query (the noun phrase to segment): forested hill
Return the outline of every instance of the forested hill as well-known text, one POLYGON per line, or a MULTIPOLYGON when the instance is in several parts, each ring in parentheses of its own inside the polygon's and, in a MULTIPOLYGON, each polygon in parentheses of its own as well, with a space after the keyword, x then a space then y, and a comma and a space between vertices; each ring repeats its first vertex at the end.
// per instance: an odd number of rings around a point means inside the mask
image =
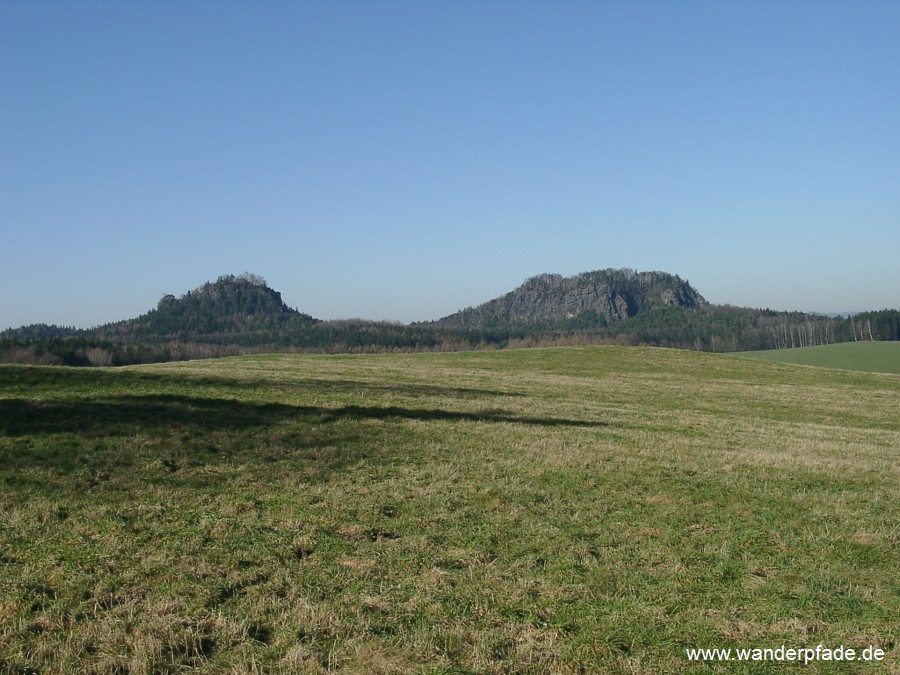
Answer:
POLYGON ((512 326, 549 327, 573 320, 581 327, 602 327, 624 320, 646 310, 672 307, 681 308, 692 308, 707 304, 702 296, 686 281, 677 276, 662 272, 638 272, 628 269, 608 269, 583 273, 569 278, 549 273, 533 277, 511 292, 473 308, 468 308, 434 322, 437 327, 492 329, 512 326))
POLYGON ((246 341, 247 336, 271 336, 298 329, 307 325, 318 323, 317 319, 289 307, 283 301, 280 293, 268 287, 263 279, 256 275, 246 274, 237 277, 230 275, 220 277, 213 283, 208 283, 178 298, 168 294, 159 301, 157 308, 137 318, 103 326, 90 332, 99 339, 130 340, 212 339, 246 341))

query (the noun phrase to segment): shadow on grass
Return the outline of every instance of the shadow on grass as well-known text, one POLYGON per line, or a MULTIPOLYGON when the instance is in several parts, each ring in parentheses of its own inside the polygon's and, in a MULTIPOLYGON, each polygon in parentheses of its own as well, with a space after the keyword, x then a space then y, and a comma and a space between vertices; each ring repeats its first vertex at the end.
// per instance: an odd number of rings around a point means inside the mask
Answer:
POLYGON ((52 400, 46 401, 16 398, 0 399, 0 433, 10 436, 67 433, 98 437, 143 433, 175 432, 186 430, 204 432, 241 430, 262 427, 289 421, 311 424, 326 424, 345 419, 406 419, 410 420, 509 423, 548 426, 604 427, 607 423, 571 419, 522 416, 503 411, 489 410, 479 412, 350 405, 339 407, 300 406, 272 403, 248 403, 232 399, 208 398, 166 394, 148 394, 99 399, 52 400))
POLYGON ((500 397, 521 397, 522 393, 479 388, 410 383, 406 382, 400 383, 345 379, 313 379, 291 380, 283 382, 263 379, 254 380, 235 380, 234 385, 249 389, 272 387, 284 390, 300 390, 339 394, 349 394, 374 392, 414 396, 470 399, 500 397))
POLYGON ((430 384, 308 379, 293 381, 228 378, 137 371, 3 366, 0 375, 0 475, 5 467, 14 471, 6 476, 18 480, 39 480, 15 469, 36 466, 56 469, 60 475, 74 471, 87 472, 86 486, 95 488, 97 477, 110 476, 127 466, 139 471, 154 455, 162 455, 161 465, 174 476, 185 465, 240 461, 300 461, 324 475, 370 457, 372 435, 395 431, 379 431, 354 422, 369 420, 414 420, 424 422, 469 422, 526 424, 546 427, 561 426, 604 427, 603 422, 521 415, 497 408, 469 411, 422 407, 376 406, 341 404, 310 406, 252 400, 266 389, 320 391, 333 394, 384 393, 440 398, 446 401, 488 399, 503 394, 486 389, 456 388, 430 384), (245 393, 251 400, 239 400, 245 393))
POLYGON ((50 400, 0 399, 0 432, 12 436, 43 434, 70 433, 94 437, 117 436, 128 434, 189 431, 235 431, 271 425, 293 415, 294 411, 291 406, 276 404, 251 404, 229 399, 205 398, 166 394, 148 394, 99 399, 50 400))
POLYGON ((141 372, 53 366, 29 366, 0 364, 0 391, 7 391, 64 388, 68 390, 81 387, 102 387, 114 382, 133 384, 150 380, 155 377, 141 372))
POLYGON ((326 418, 376 419, 395 418, 425 421, 454 421, 510 423, 544 426, 606 427, 608 423, 596 421, 589 421, 561 418, 521 416, 503 411, 489 410, 478 412, 462 412, 439 409, 414 409, 399 407, 373 407, 352 405, 333 409, 325 408, 308 408, 316 411, 317 415, 326 418))
POLYGON ((556 418, 527 417, 493 409, 479 412, 352 405, 329 407, 244 402, 233 399, 164 394, 148 394, 101 398, 55 399, 0 398, 0 484, 29 485, 35 489, 50 489, 44 478, 19 469, 38 467, 54 470, 58 476, 74 476, 85 490, 103 486, 114 475, 140 475, 158 481, 147 470, 147 461, 158 455, 160 470, 168 483, 198 486, 220 482, 219 474, 182 474, 180 469, 239 461, 262 467, 282 461, 299 462, 306 480, 327 480, 331 474, 360 461, 385 460, 393 444, 371 444, 373 435, 398 432, 365 427, 355 422, 371 419, 529 424, 544 426, 577 426, 600 427, 605 423, 556 418))
POLYGON ((470 399, 500 397, 521 397, 520 393, 489 389, 403 382, 318 378, 287 379, 269 378, 237 378, 196 373, 186 376, 180 373, 154 372, 142 370, 76 368, 53 366, 24 366, 0 364, 0 391, 16 394, 33 394, 38 391, 64 393, 101 391, 115 385, 135 390, 177 386, 221 388, 234 392, 242 391, 253 392, 261 390, 298 391, 314 391, 328 394, 385 393, 417 397, 421 396, 470 399))

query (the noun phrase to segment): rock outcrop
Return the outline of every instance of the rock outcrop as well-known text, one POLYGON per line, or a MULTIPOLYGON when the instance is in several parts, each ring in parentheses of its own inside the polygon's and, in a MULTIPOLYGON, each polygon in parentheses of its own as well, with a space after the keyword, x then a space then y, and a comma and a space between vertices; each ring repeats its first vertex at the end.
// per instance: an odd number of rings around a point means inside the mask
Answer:
POLYGON ((551 325, 582 318, 604 326, 633 316, 645 309, 670 306, 693 307, 705 304, 703 297, 684 279, 662 272, 638 272, 627 269, 607 269, 566 277, 556 274, 545 274, 533 277, 511 292, 474 308, 468 308, 438 320, 434 324, 444 327, 473 328, 489 328, 507 325, 551 325))

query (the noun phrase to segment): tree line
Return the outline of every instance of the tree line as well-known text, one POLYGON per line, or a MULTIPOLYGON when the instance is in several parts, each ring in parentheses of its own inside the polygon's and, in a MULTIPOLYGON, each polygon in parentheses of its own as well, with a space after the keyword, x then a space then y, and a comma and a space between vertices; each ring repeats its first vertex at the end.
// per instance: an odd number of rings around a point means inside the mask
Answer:
POLYGON ((321 321, 287 306, 278 292, 268 287, 259 275, 223 276, 181 296, 165 295, 153 310, 134 319, 83 330, 39 324, 0 332, 0 362, 81 366, 110 366, 215 357, 262 352, 300 352, 333 353, 451 351, 573 344, 647 345, 720 352, 779 349, 864 340, 900 340, 900 311, 885 310, 838 317, 707 304, 682 280, 662 273, 637 273, 627 270, 606 270, 567 279, 551 275, 535 277, 507 296, 456 315, 458 320, 408 324, 356 320, 321 321), (622 300, 622 312, 611 311, 611 301, 577 312, 558 312, 553 302, 571 302, 587 283, 609 290, 608 297, 622 300))
POLYGON ((272 327, 261 321, 258 330, 231 333, 226 331, 201 333, 179 328, 163 335, 108 331, 98 334, 85 331, 52 335, 50 331, 26 331, 24 336, 0 338, 0 362, 78 366, 110 366, 216 357, 265 352, 344 353, 451 351, 557 345, 604 344, 657 346, 721 352, 793 348, 852 341, 900 340, 900 310, 885 310, 858 314, 848 317, 832 317, 719 306, 705 306, 687 309, 674 307, 650 310, 618 322, 591 322, 590 317, 575 317, 554 325, 523 326, 514 324, 487 328, 443 328, 422 324, 408 325, 368 321, 288 322, 272 327), (47 335, 29 337, 39 332, 47 335))

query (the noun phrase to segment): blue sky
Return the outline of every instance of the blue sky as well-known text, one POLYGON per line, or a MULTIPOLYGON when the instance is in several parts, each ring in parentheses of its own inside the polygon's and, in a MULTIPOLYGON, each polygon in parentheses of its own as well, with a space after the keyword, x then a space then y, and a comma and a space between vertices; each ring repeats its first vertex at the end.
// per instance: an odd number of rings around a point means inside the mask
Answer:
POLYGON ((181 294, 223 274, 250 271, 264 276, 290 305, 321 318, 429 320, 496 297, 539 272, 570 274, 610 267, 668 271, 686 278, 711 302, 823 312, 900 307, 900 3, 871 1, 645 2, 370 1, 366 2, 53 2, 6 0, 0 7, 0 329, 37 322, 89 326, 142 314, 167 293, 181 294))

